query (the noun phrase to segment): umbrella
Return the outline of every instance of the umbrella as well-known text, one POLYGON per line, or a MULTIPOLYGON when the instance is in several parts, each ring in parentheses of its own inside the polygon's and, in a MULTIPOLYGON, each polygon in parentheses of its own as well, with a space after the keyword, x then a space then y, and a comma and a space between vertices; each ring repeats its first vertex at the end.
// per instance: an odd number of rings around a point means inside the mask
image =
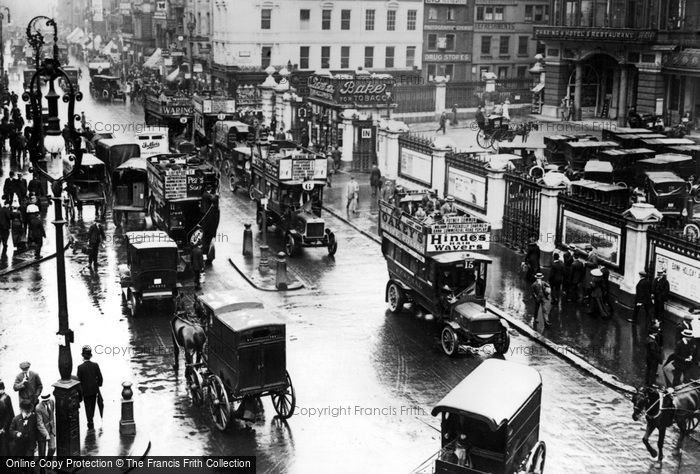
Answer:
POLYGON ((98 388, 97 400, 97 404, 101 418, 103 418, 104 406, 104 401, 100 391, 98 388))

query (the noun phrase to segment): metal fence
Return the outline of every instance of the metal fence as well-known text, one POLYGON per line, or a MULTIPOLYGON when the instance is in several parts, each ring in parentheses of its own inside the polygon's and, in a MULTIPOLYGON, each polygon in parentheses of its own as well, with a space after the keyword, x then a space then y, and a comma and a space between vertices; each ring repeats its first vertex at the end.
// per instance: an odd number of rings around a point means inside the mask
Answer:
POLYGON ((456 104, 458 108, 472 108, 477 106, 481 103, 484 90, 484 83, 476 82, 450 82, 446 84, 446 105, 448 108, 452 107, 456 104))
POLYGON ((406 84, 404 85, 398 85, 394 87, 392 101, 397 104, 396 113, 435 112, 435 86, 432 84, 406 84))

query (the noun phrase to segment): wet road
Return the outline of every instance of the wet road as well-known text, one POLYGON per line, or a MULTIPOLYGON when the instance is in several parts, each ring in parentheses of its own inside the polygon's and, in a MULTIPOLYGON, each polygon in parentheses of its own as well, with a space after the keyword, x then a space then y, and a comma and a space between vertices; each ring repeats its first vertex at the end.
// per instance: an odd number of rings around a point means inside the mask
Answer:
MULTIPOLYGON (((106 377, 103 392, 110 410, 96 434, 83 435, 83 445, 88 453, 118 443, 116 409, 122 381, 134 381, 137 428, 149 430, 153 445, 151 454, 257 454, 259 472, 409 472, 439 449, 439 422, 428 414, 432 406, 489 354, 488 349, 449 360, 439 349, 437 324, 417 318, 409 308, 397 315, 388 314, 382 293, 388 276, 378 245, 337 220, 328 217, 328 225, 335 231, 341 245, 335 259, 328 258, 324 249, 307 249, 289 265, 312 287, 288 294, 259 292, 251 288, 227 262, 227 256, 241 251, 243 222, 254 221, 254 206, 241 195, 234 196, 223 190, 221 234, 213 267, 206 272, 204 291, 234 291, 264 302, 268 308, 273 308, 287 321, 287 364, 297 395, 297 413, 286 424, 276 422, 270 400, 265 398, 266 420, 250 426, 236 423, 226 434, 216 431, 205 409, 192 408, 185 389, 182 363, 179 374, 173 372, 168 316, 155 312, 133 320, 121 304, 116 266, 124 258, 118 231, 108 224, 109 241, 96 275, 86 270, 87 256, 70 252, 67 265, 71 326, 76 332, 75 357, 83 344, 91 344, 106 377)), ((534 366, 541 372, 544 385, 540 436, 548 445, 547 472, 655 472, 641 443, 642 425, 631 420, 631 404, 626 398, 587 377, 514 331, 508 359, 534 366)), ((54 335, 56 326, 55 261, 0 279, 0 374, 6 382, 16 374, 18 362, 29 358, 47 386, 57 378, 54 335)), ((93 123, 141 123, 141 108, 127 104, 95 105, 86 96, 84 108, 93 123)), ((686 441, 681 464, 670 450, 676 439, 675 428, 667 439, 666 461, 662 472, 696 472, 700 465, 700 449, 694 440, 686 441)), ((93 218, 86 209, 84 222, 69 229, 79 238, 93 218)), ((279 248, 279 242, 271 237, 271 246, 279 248)))

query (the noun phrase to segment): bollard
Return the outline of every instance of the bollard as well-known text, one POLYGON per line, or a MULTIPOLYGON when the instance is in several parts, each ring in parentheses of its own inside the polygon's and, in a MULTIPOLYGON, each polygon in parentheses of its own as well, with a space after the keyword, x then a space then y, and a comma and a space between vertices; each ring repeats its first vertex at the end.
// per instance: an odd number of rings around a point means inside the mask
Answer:
POLYGON ((120 434, 130 436, 136 434, 136 429, 134 420, 133 399, 132 401, 133 392, 131 388, 131 382, 122 382, 123 389, 121 393, 122 397, 121 406, 121 416, 119 430, 120 434))
POLYGON ((260 254, 259 271, 262 273, 266 273, 269 269, 269 264, 268 260, 269 248, 268 246, 263 244, 264 245, 260 245, 260 254))
POLYGON ((276 288, 279 290, 287 290, 288 288, 287 268, 286 263, 286 254, 283 252, 279 252, 278 257, 276 271, 276 288))
POLYGON ((247 223, 243 225, 245 228, 243 232, 243 248, 242 253, 244 257, 253 257, 253 239, 251 227, 251 224, 247 223))

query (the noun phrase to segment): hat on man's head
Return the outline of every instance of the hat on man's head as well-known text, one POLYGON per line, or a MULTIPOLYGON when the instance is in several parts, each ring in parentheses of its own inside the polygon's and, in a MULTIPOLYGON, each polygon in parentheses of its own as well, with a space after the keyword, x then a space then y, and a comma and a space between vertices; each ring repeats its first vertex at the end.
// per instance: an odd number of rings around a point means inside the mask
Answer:
POLYGON ((535 274, 535 278, 539 279, 544 278, 544 277, 543 273, 539 272, 535 274))
POLYGON ((647 272, 642 270, 642 271, 639 272, 639 275, 643 277, 644 277, 648 276, 647 272))
POLYGON ((19 363, 20 370, 27 370, 30 368, 31 364, 30 362, 26 361, 19 363))
POLYGON ((595 277, 599 277, 603 275, 600 269, 596 268, 596 269, 591 270, 591 275, 595 277))
POLYGON ((82 349, 81 354, 83 357, 88 358, 92 357, 92 350, 90 346, 89 345, 85 345, 82 349))
POLYGON ((689 338, 693 338, 694 334, 692 330, 688 329, 684 329, 681 334, 682 334, 682 337, 689 338))
POLYGON ((453 196, 447 196, 446 199, 447 202, 454 202, 455 200, 453 196))
POLYGON ((590 251, 594 249, 592 245, 593 244, 586 244, 585 249, 585 250, 590 251))
POLYGON ((42 394, 40 398, 43 400, 48 400, 50 397, 50 393, 47 392, 47 393, 42 394))
POLYGON ((31 401, 24 399, 20 401, 19 406, 21 410, 27 411, 31 411, 31 410, 33 407, 31 401))
POLYGON ((5 388, 4 382, 1 379, 0 381, 0 390, 4 390, 5 388))

